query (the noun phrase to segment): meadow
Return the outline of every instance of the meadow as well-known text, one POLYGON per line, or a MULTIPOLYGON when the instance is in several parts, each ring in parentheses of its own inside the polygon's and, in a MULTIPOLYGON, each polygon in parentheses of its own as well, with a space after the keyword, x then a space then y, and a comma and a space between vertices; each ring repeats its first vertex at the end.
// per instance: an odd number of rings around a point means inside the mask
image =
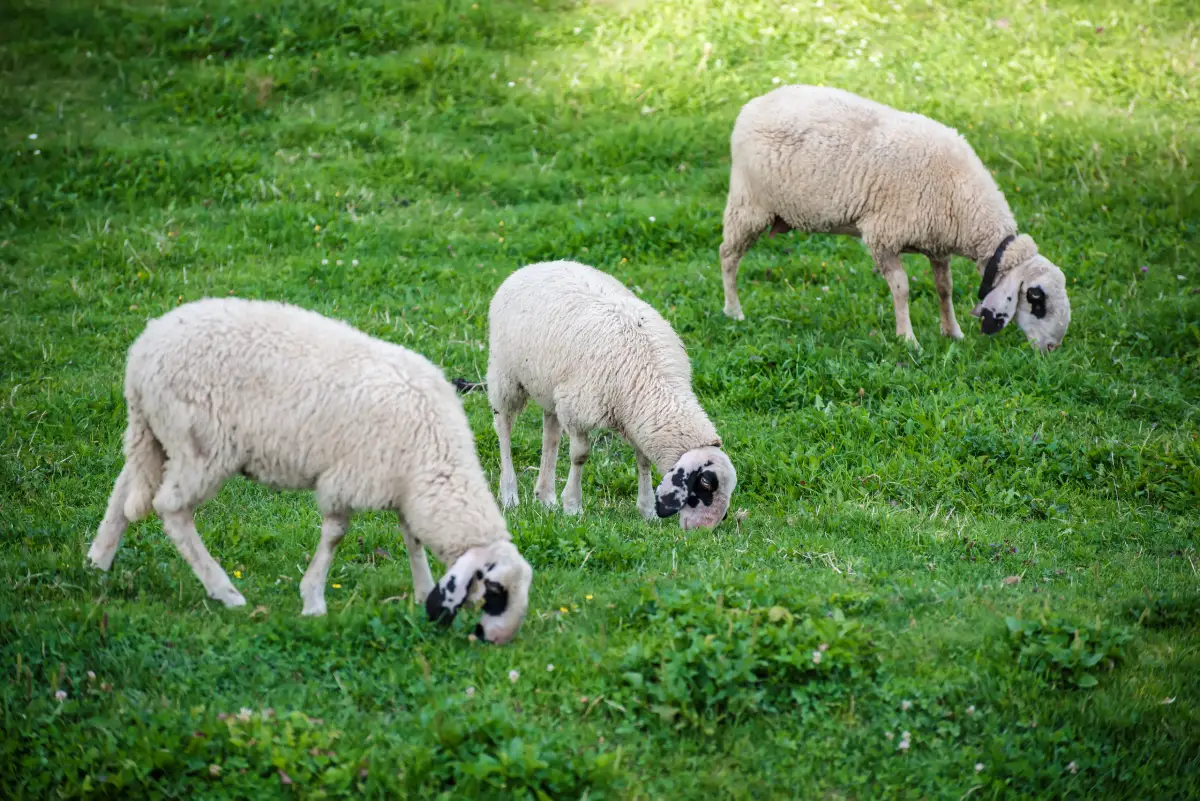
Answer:
MULTIPOLYGON (((1200 796, 1200 134, 1200 13, 1188 0, 805 0, 801 1, 339 0, 4 0, 0 50, 0 784, 9 798, 269 797, 770 798, 1194 798, 1200 796), (436 631, 417 606, 393 515, 358 516, 334 561, 325 619, 300 618, 299 579, 320 536, 313 497, 232 480, 196 519, 205 542, 249 601, 240 611, 214 605, 153 517, 131 528, 109 575, 86 568, 84 557, 121 464, 123 356, 148 319, 204 295, 279 299, 306 306, 427 355, 454 377, 477 379, 486 371, 487 303, 503 276, 527 262, 571 257, 613 273, 666 315, 689 347, 697 390, 740 473, 733 511, 716 531, 689 532, 638 517, 633 452, 612 434, 594 438, 579 519, 530 504, 540 442, 540 413, 528 409, 513 433, 523 504, 506 515, 515 541, 535 570, 530 613, 516 641, 502 648, 468 641, 474 614, 436 631), (908 256, 917 351, 896 340, 889 292, 859 241, 794 233, 760 241, 741 263, 742 323, 724 318, 718 258, 733 119, 744 101, 787 82, 835 85, 956 126, 993 171, 1021 226, 1067 274, 1074 319, 1059 351, 1041 356, 1013 329, 985 338, 969 314, 979 282, 972 263, 955 259, 955 305, 967 338, 957 343, 938 335, 936 295, 927 262, 908 256)), ((463 397, 493 489, 500 464, 485 397, 463 397)))

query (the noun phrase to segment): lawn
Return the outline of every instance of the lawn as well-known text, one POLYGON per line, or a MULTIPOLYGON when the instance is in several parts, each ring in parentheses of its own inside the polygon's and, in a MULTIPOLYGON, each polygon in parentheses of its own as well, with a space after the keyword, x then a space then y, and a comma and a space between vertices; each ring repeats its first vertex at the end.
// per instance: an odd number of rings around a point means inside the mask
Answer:
MULTIPOLYGON (((1200 792, 1200 70, 1200 14, 1188 0, 707 2, 229 0, 6 0, 0 32, 0 558, 0 784, 8 797, 351 796, 582 798, 1195 798, 1200 792), (301 619, 298 581, 319 538, 314 499, 233 480, 197 515, 201 535, 250 603, 237 611, 213 604, 154 518, 132 527, 109 575, 86 568, 83 560, 122 462, 124 352, 148 320, 185 301, 213 295, 281 299, 311 308, 423 353, 454 375, 475 379, 486 371, 487 303, 502 278, 521 264, 570 257, 612 272, 667 316, 690 349, 698 392, 740 473, 732 513, 716 531, 691 532, 638 517, 633 452, 611 434, 594 439, 579 519, 529 505, 540 444, 540 413, 526 411, 513 436, 524 504, 506 515, 515 541, 535 569, 529 616, 516 641, 501 648, 467 640, 474 614, 436 631, 415 604, 395 518, 378 512, 356 518, 332 568, 327 618, 301 619), (794 233, 759 242, 741 264, 742 323, 724 318, 718 260, 731 124, 742 103, 782 82, 831 84, 942 120, 967 135, 1043 253, 1066 271, 1074 318, 1060 351, 1042 357, 1013 329, 985 338, 969 315, 979 281, 971 262, 954 261, 962 343, 941 338, 929 264, 908 256, 917 351, 896 340, 889 292, 859 241, 794 233)), ((463 397, 491 485, 500 462, 485 397, 463 397)))

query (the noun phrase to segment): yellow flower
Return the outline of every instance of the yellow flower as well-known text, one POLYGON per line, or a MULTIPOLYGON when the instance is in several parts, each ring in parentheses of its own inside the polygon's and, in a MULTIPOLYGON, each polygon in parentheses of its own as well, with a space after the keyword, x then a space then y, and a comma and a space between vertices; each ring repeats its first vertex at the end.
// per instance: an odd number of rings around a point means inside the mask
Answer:
POLYGON ((342 584, 335 583, 331 585, 334 589, 338 589, 342 588, 342 584))
POLYGON ((560 607, 560 612, 564 614, 568 613, 569 611, 567 607, 560 607))
POLYGON ((241 579, 242 575, 241 571, 235 569, 234 574, 235 578, 241 579))
POLYGON ((314 226, 314 230, 315 232, 319 232, 321 230, 321 226, 318 224, 314 226))
POLYGON ((591 600, 593 599, 593 595, 589 594, 585 596, 586 600, 591 600))

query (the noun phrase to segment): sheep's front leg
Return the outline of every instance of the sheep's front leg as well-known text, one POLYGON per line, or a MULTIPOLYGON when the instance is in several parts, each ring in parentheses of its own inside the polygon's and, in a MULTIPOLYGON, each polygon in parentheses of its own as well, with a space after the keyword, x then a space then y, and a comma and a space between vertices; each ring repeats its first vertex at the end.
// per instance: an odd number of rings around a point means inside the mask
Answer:
POLYGON ((519 502, 517 478, 512 458, 511 433, 515 415, 505 411, 495 411, 494 416, 494 427, 497 434, 500 453, 501 466, 500 485, 500 499, 502 506, 506 508, 516 506, 519 502))
POLYGON ((941 333, 957 340, 963 339, 963 335, 955 316, 952 294, 953 286, 949 258, 935 259, 930 257, 930 262, 933 272, 936 290, 939 296, 941 333))
POLYGON ((876 263, 881 273, 889 285, 893 299, 896 328, 896 336, 904 339, 915 346, 918 344, 912 329, 909 313, 909 285, 907 275, 898 254, 893 252, 874 253, 876 263))
POLYGON ((543 415, 543 436, 540 468, 534 492, 535 498, 547 507, 553 507, 556 502, 556 467, 562 431, 562 426, 554 411, 544 410, 543 415))
POLYGON ((426 599, 434 584, 423 544, 409 533, 401 520, 402 534, 408 554, 413 584, 414 601, 418 604, 424 604, 426 599))
POLYGON ((635 456, 637 467, 638 488, 637 503, 638 510, 646 520, 653 520, 657 518, 656 501, 652 480, 650 460, 639 450, 635 448, 635 456))
POLYGON ((326 513, 323 519, 320 544, 300 584, 301 596, 304 604, 302 614, 312 616, 321 616, 327 612, 324 594, 326 581, 336 549, 345 534, 350 515, 343 513, 326 513))
POLYGON ((571 463, 565 488, 562 494, 563 511, 568 514, 575 515, 580 514, 582 510, 582 490, 581 485, 582 471, 591 450, 587 431, 579 432, 568 430, 570 441, 570 455, 571 463))

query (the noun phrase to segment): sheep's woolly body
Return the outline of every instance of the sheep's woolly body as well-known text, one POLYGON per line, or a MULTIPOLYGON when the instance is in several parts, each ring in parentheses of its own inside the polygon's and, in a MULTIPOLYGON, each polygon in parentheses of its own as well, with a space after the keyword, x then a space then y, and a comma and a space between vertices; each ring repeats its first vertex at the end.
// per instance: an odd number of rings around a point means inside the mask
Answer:
POLYGON ((470 548, 509 537, 502 517, 488 490, 461 403, 439 368, 418 354, 371 337, 346 324, 303 309, 271 302, 213 299, 189 304, 151 322, 129 351, 125 390, 128 405, 144 418, 154 436, 179 467, 180 481, 196 487, 213 485, 238 472, 275 489, 314 489, 321 512, 379 509, 402 510, 407 529, 448 565, 470 548))
POLYGON ((496 292, 490 307, 489 393, 509 395, 519 387, 544 408, 554 408, 563 425, 587 430, 610 429, 624 437, 666 473, 687 450, 720 443, 718 433, 692 392, 690 363, 681 339, 657 311, 610 275, 578 263, 561 261, 527 266, 511 275, 496 292))
MULTIPOLYGON (((904 112, 838 89, 787 85, 748 102, 738 116, 731 138, 732 165, 721 252, 727 316, 743 318, 735 287, 739 260, 763 231, 843 234, 861 237, 893 292, 898 334, 914 341, 908 314, 908 280, 898 256, 904 252, 922 253, 930 259, 940 302, 943 334, 962 338, 954 316, 949 261, 953 254, 976 260, 980 274, 999 245, 1017 233, 1017 225, 1002 192, 967 141, 954 130, 922 115, 904 112)), ((997 272, 997 287, 1016 270, 1036 275, 1049 299, 1050 317, 1031 318, 1027 303, 1017 310, 1018 297, 1010 297, 1012 308, 995 310, 1002 321, 1017 316, 1035 345, 1056 347, 1064 334, 1070 313, 1061 271, 1039 255, 1031 238, 1020 235, 1004 253, 997 272)))
MULTIPOLYGON (((414 587, 423 595, 432 589, 421 546, 428 546, 449 568, 470 551, 511 541, 502 515, 488 488, 460 400, 440 369, 419 354, 371 337, 346 324, 300 308, 277 303, 226 298, 192 302, 150 322, 129 351, 124 388, 130 416, 125 440, 127 460, 93 551, 94 562, 107 570, 125 525, 155 509, 190 562, 199 541, 186 534, 194 508, 216 493, 225 480, 238 473, 276 489, 313 489, 324 520, 322 550, 330 542, 329 559, 353 511, 371 509, 395 510, 400 516, 414 569, 414 587)), ((206 586, 215 581, 229 604, 245 603, 206 551, 193 566, 206 586)), ((313 574, 311 599, 306 596, 306 614, 323 613, 324 575, 313 574)))
POLYGON ((849 233, 862 236, 868 247, 899 251, 911 250, 938 256, 957 254, 979 261, 989 257, 1003 238, 1018 231, 1011 210, 991 175, 965 139, 951 128, 921 115, 899 111, 840 89, 785 87, 749 101, 736 121, 731 140, 735 177, 754 206, 773 210, 790 228, 815 233, 849 233))
MULTIPOLYGON (((682 342, 668 323, 652 307, 611 276, 576 262, 560 261, 526 266, 509 276, 494 295, 489 311, 490 345, 487 385, 503 453, 501 499, 506 505, 516 503, 516 483, 507 446, 512 420, 531 396, 545 413, 542 465, 536 494, 545 504, 554 502, 554 463, 562 427, 571 435, 572 468, 562 500, 567 511, 579 511, 579 471, 588 455, 587 432, 601 428, 614 430, 633 446, 638 457, 639 507, 648 518, 655 514, 655 499, 651 496, 649 462, 653 462, 665 475, 684 466, 689 477, 695 469, 720 464, 717 476, 731 493, 736 478, 726 456, 719 451, 720 437, 692 391, 690 363, 682 342)), ((658 515, 671 514, 660 505, 658 515)))

